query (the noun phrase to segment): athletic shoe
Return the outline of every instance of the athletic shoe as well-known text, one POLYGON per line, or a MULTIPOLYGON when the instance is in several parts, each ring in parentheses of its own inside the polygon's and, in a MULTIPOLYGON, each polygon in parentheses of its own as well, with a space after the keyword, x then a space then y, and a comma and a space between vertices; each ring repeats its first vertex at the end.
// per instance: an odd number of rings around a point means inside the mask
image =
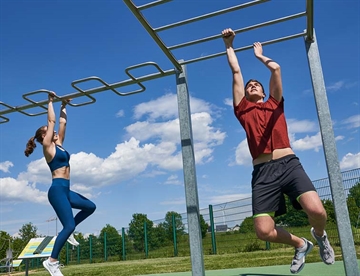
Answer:
POLYGON ((74 246, 78 246, 79 244, 80 243, 76 241, 73 234, 72 234, 68 237, 67 242, 68 242, 72 245, 74 246))
POLYGON ((44 261, 43 260, 43 265, 48 271, 51 275, 52 276, 65 276, 61 273, 60 269, 60 265, 58 261, 54 262, 52 262, 48 259, 44 261))
POLYGON ((290 267, 290 271, 292 274, 296 274, 300 272, 303 268, 305 265, 305 259, 306 255, 310 253, 313 247, 313 244, 309 241, 304 238, 301 239, 303 239, 305 243, 302 247, 298 248, 295 248, 295 254, 290 267))
POLYGON ((321 258, 325 264, 330 265, 334 263, 335 261, 335 256, 334 251, 330 244, 329 240, 328 240, 326 231, 324 229, 324 234, 322 237, 318 237, 315 233, 314 228, 311 228, 311 233, 312 237, 316 240, 319 246, 319 253, 321 258))

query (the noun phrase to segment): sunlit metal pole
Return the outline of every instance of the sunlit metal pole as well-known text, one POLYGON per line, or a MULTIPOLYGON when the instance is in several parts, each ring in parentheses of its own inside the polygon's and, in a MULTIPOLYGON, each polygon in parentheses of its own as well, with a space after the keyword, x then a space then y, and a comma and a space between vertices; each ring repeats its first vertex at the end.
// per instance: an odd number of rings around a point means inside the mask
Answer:
POLYGON ((360 276, 354 242, 345 195, 340 167, 338 159, 336 144, 328 102, 327 98, 325 85, 320 58, 319 51, 316 39, 315 30, 313 30, 313 38, 306 37, 305 42, 314 93, 315 100, 318 116, 326 163, 334 206, 338 230, 345 270, 347 276, 360 276))

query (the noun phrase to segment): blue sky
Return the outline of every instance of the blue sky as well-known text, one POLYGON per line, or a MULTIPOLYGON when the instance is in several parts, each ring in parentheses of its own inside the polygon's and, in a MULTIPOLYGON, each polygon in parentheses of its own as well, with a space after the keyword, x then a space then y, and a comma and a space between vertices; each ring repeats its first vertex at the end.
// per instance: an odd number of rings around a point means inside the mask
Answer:
MULTIPOLYGON (((147 88, 145 92, 121 98, 110 91, 94 94, 97 103, 77 108, 69 107, 67 134, 64 146, 71 155, 71 179, 72 189, 92 199, 97 205, 97 211, 78 227, 77 232, 97 234, 107 223, 117 228, 127 227, 134 213, 144 213, 152 220, 163 219, 167 211, 186 212, 176 94, 175 75, 143 83, 147 88)), ((0 101, 13 106, 26 104, 23 94, 40 89, 54 90, 59 96, 73 93, 72 81, 96 75, 110 84, 128 79, 124 68, 152 60, 166 71, 174 67, 122 1, 94 0, 90 1, 68 0, 60 1, 0 0, 0 101)), ((242 127, 234 116, 231 104, 231 75, 225 56, 187 65, 187 73, 191 104, 200 208, 250 196, 251 159, 242 127)), ((359 1, 355 0, 315 1, 315 26, 341 169, 346 170, 360 167, 359 129, 360 125, 359 14, 359 1)), ((56 215, 47 200, 47 191, 51 183, 51 174, 42 155, 40 144, 28 159, 24 155, 25 144, 38 128, 46 123, 46 116, 28 117, 17 112, 6 115, 11 121, 0 126, 0 229, 15 235, 23 224, 30 222, 37 226, 40 234, 51 235, 55 233, 55 222, 46 222, 56 215)), ((299 38, 263 47, 264 53, 278 62, 282 69, 285 109, 292 146, 312 180, 327 177, 327 173, 303 38, 299 38)), ((274 1, 158 33, 167 46, 218 34, 225 28, 237 29, 300 12, 305 11, 305 0, 274 1)), ((214 1, 174 1, 143 12, 153 28, 232 6, 244 2, 230 0, 214 1)), ((240 47, 303 31, 306 27, 305 17, 291 21, 236 35, 234 46, 240 47)), ((270 73, 254 56, 251 49, 237 54, 245 80, 255 78, 267 85, 270 73)), ((185 60, 224 51, 222 39, 172 51, 176 58, 185 60)), ((153 67, 132 71, 136 77, 156 72, 153 67)), ((100 83, 90 82, 81 88, 99 87, 100 83)), ((32 99, 44 100, 47 96, 40 94, 32 99)), ((60 106, 58 102, 54 107, 58 118, 60 106)), ((125 92, 138 87, 133 86, 120 89, 125 92)), ((138 6, 148 2, 134 1, 138 6)), ((74 103, 84 100, 77 98, 74 103)))

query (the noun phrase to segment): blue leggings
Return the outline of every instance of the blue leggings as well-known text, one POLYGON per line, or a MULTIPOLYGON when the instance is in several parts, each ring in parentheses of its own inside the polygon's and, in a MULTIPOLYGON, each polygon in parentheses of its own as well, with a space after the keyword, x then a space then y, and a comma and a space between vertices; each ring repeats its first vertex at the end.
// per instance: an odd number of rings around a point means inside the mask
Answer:
POLYGON ((48 192, 48 197, 49 201, 56 213, 59 219, 63 226, 62 231, 58 235, 55 242, 54 247, 51 254, 51 258, 58 259, 60 251, 66 242, 68 238, 74 231, 76 226, 84 220, 94 212, 96 208, 96 206, 93 202, 81 195, 70 190, 70 181, 66 179, 60 178, 56 178, 52 180, 52 185, 48 192), (79 209, 81 210, 73 218, 72 208, 79 209))

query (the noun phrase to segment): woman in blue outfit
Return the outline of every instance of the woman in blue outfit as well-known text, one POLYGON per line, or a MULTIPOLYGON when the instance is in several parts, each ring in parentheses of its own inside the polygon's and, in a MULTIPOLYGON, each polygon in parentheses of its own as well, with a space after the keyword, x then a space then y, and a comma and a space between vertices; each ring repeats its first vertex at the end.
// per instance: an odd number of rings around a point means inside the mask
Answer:
POLYGON ((29 156, 33 151, 36 146, 35 140, 43 146, 43 154, 52 174, 52 184, 48 192, 48 198, 58 217, 63 226, 62 230, 57 237, 50 257, 42 263, 52 276, 63 276, 59 268, 59 264, 58 257, 61 249, 67 241, 74 245, 78 245, 72 234, 76 226, 84 220, 94 212, 96 208, 95 204, 91 201, 83 196, 70 190, 70 167, 69 163, 70 155, 62 146, 64 141, 67 120, 66 105, 70 100, 62 101, 60 111, 59 128, 58 133, 54 130, 56 121, 53 105, 53 100, 55 96, 54 92, 48 94, 48 120, 47 125, 39 128, 36 132, 34 137, 30 138, 26 146, 25 155, 29 156), (81 210, 73 217, 72 208, 81 210))

